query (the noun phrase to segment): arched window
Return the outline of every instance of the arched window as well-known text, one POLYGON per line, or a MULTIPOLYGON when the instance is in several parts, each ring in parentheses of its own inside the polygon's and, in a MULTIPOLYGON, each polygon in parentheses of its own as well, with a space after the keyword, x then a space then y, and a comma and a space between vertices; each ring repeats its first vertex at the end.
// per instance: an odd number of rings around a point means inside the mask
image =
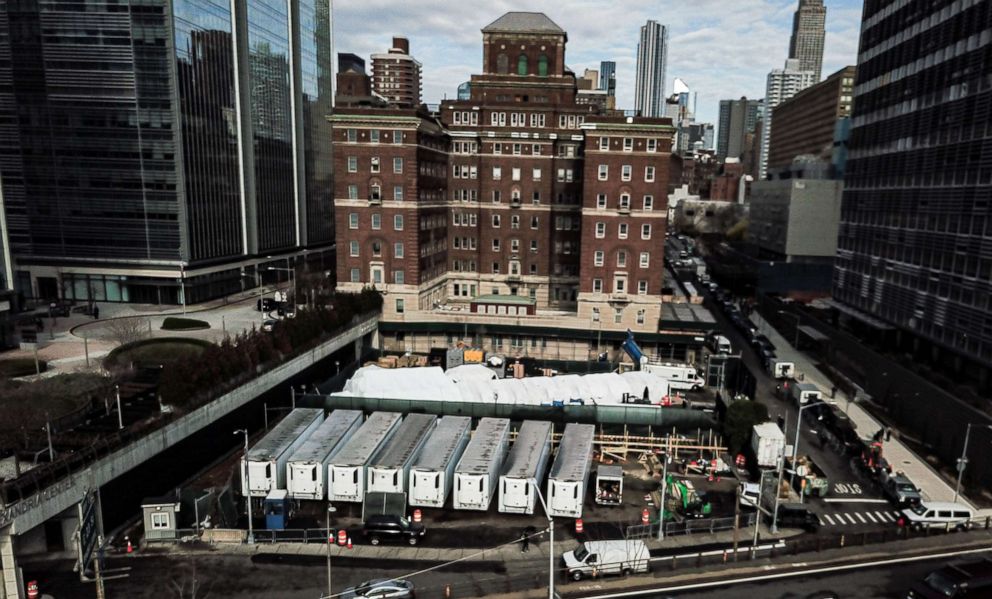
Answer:
POLYGON ((548 76, 548 57, 544 54, 540 54, 538 61, 538 75, 544 77, 548 76))
POLYGON ((518 61, 518 68, 517 66, 518 75, 525 76, 528 74, 528 60, 526 54, 520 54, 518 61))
POLYGON ((499 54, 497 57, 497 73, 502 74, 508 74, 508 58, 506 54, 499 54))

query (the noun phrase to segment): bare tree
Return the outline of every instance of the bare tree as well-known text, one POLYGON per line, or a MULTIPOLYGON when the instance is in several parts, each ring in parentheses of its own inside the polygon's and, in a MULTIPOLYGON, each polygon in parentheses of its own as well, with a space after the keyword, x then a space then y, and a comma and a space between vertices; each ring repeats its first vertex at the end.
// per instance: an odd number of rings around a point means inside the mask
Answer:
POLYGON ((108 321, 107 327, 110 337, 119 344, 122 345, 143 339, 147 335, 146 322, 144 319, 136 317, 131 317, 127 318, 119 318, 108 321))
POLYGON ((180 565, 171 577, 170 583, 177 599, 204 599, 209 596, 212 585, 212 582, 204 590, 204 581, 197 577, 197 563, 195 558, 191 558, 187 564, 180 565))

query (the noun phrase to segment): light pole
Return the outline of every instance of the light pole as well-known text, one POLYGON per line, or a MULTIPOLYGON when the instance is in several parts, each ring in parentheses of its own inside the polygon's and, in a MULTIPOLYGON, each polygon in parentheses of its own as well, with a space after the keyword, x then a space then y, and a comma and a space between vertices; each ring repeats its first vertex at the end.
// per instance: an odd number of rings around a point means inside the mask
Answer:
POLYGON ((774 511, 771 529, 770 528, 772 534, 777 534, 778 530, 777 525, 777 519, 780 500, 780 494, 784 465, 784 450, 783 455, 779 457, 778 464, 778 468, 776 488, 774 490, 774 511))
POLYGON ((538 498, 539 499, 547 517, 549 528, 549 576, 548 599, 555 599, 555 593, 554 589, 555 577, 554 526, 554 522, 544 498, 540 491, 539 487, 534 479, 530 479, 530 483, 534 489, 538 498))
POLYGON ((115 389, 116 401, 118 417, 119 425, 119 430, 124 428, 123 424, 121 408, 121 401, 119 385, 115 385, 115 389))
POLYGON ((287 268, 275 267, 270 266, 266 270, 273 271, 282 271, 290 273, 290 277, 292 278, 294 294, 293 299, 293 311, 295 314, 295 308, 298 301, 295 270, 287 268))
POLYGON ((664 456, 662 487, 659 510, 659 526, 658 539, 659 541, 664 539, 664 519, 666 502, 667 482, 667 470, 670 459, 670 455, 666 452, 664 456))
POLYGON ((333 539, 333 535, 330 528, 330 518, 332 513, 336 512, 336 508, 329 503, 326 514, 327 549, 326 562, 327 586, 327 597, 333 597, 332 589, 331 548, 333 539))
MULTIPOLYGON (((768 470, 761 473, 759 480, 759 490, 756 502, 756 518, 754 534, 752 544, 752 548, 757 547, 759 532, 761 515, 764 511, 761 505, 763 497, 765 475, 770 474, 776 474, 776 470, 768 470)), ((776 502, 775 507, 777 516, 777 499, 778 493, 776 489, 776 502)), ((782 457, 780 454, 778 462, 781 463, 782 457)))
MULTIPOLYGON (((967 455, 967 450, 970 438, 970 431, 973 426, 975 426, 975 423, 969 423, 967 426, 965 438, 961 457, 957 461, 957 469, 958 471, 954 496, 952 501, 956 502, 960 493, 960 489, 964 471, 967 465, 968 460, 967 455)), ((979 426, 992 430, 992 425, 986 424, 980 424, 979 426)))
MULTIPOLYGON (((792 467, 790 471, 790 480, 789 478, 790 488, 794 483, 794 476, 796 472, 797 466, 799 436, 801 428, 801 424, 802 412, 806 409, 819 406, 828 405, 835 405, 835 402, 820 402, 816 403, 808 403, 804 406, 800 406, 797 415, 797 425, 795 431, 795 440, 793 445, 792 462, 792 467)), ((800 491, 800 503, 803 503, 803 493, 800 491)))
POLYGON ((187 312, 186 311, 187 302, 185 292, 185 270, 186 262, 180 262, 180 269, 181 297, 183 312, 183 316, 185 317, 187 312))
POLYGON ((248 526, 248 534, 247 543, 253 545, 254 541, 252 515, 252 506, 250 484, 249 477, 250 471, 248 463, 248 448, 249 434, 247 429, 238 429, 232 434, 244 434, 244 456, 243 460, 244 466, 245 482, 243 491, 245 495, 246 503, 248 526))
POLYGON ((779 314, 795 318, 796 322, 795 332, 794 339, 793 347, 798 350, 799 338, 799 328, 801 324, 801 317, 800 315, 782 310, 779 310, 778 313, 779 314))

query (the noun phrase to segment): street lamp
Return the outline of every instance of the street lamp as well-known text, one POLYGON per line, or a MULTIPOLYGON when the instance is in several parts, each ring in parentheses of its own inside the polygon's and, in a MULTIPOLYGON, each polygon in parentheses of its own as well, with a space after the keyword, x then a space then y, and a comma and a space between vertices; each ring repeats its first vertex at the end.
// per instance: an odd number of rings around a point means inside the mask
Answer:
MULTIPOLYGON (((975 423, 969 423, 967 426, 965 438, 961 457, 957 461, 957 468, 958 472, 953 502, 956 502, 960 493, 960 489, 964 471, 967 465, 968 460, 967 455, 967 450, 970 437, 970 431, 973 426, 975 426, 975 423)), ((988 424, 979 424, 978 426, 992 430, 992 425, 988 424)))
POLYGON ((250 485, 249 476, 250 472, 248 462, 248 448, 249 434, 247 429, 238 429, 232 434, 244 434, 244 456, 243 460, 244 466, 245 482, 243 491, 246 499, 246 504, 248 524, 248 533, 247 544, 254 544, 252 516, 252 506, 250 485))
POLYGON ((659 541, 664 539, 664 519, 666 502, 667 484, 667 469, 671 459, 669 454, 665 452, 664 457, 662 487, 659 510, 659 526, 658 539, 659 541))
POLYGON ((333 537, 330 526, 330 520, 331 514, 337 511, 335 507, 329 504, 327 508, 326 515, 327 550, 326 560, 327 588, 327 597, 333 597, 332 588, 331 552, 333 537))
POLYGON ((783 310, 779 310, 777 314, 788 316, 796 319, 796 323, 794 339, 793 347, 798 350, 799 338, 799 328, 801 324, 801 316, 792 312, 788 312, 783 310))
MULTIPOLYGON (((811 403, 800 406, 797 415, 797 425, 795 431, 795 441, 793 445, 792 464, 792 468, 790 471, 790 480, 789 478, 790 487, 792 487, 794 482, 794 477, 797 467, 799 436, 801 428, 801 424, 802 412, 809 408, 827 405, 835 405, 835 402, 824 402, 811 403)), ((803 493, 800 491, 800 502, 803 503, 803 493)))
POLYGON ((555 577, 554 526, 554 522, 544 498, 540 491, 539 487, 534 479, 530 479, 530 483, 534 489, 539 500, 545 512, 548 521, 549 531, 549 576, 548 599, 555 599, 555 593, 554 589, 555 577))

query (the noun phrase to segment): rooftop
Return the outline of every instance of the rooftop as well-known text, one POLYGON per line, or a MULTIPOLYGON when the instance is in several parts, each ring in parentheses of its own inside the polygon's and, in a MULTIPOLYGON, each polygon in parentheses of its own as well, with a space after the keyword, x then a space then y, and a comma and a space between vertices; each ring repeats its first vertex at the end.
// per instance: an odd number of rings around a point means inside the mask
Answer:
POLYGON ((483 33, 507 32, 518 33, 545 33, 566 34, 562 29, 543 13, 535 12, 508 12, 482 29, 483 33))

